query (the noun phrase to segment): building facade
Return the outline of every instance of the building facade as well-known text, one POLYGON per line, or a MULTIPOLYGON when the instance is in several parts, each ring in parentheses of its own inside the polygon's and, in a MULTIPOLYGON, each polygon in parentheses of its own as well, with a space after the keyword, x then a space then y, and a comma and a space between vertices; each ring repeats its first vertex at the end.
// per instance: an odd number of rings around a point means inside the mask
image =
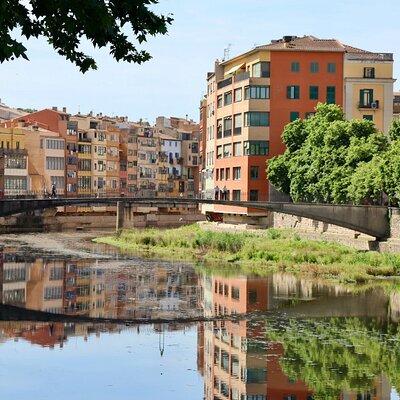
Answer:
MULTIPOLYGON (((214 71, 207 74, 207 94, 200 110, 206 109, 207 117, 203 119, 202 132, 206 139, 203 148, 205 162, 202 171, 202 195, 207 198, 252 201, 267 201, 269 197, 269 186, 266 173, 266 163, 269 158, 283 153, 285 149, 281 136, 285 125, 294 120, 313 116, 317 103, 339 104, 344 110, 347 118, 365 118, 373 121, 379 130, 387 132, 393 113, 393 55, 385 53, 374 53, 348 46, 334 39, 321 39, 311 36, 286 36, 267 45, 260 46, 231 59, 215 63, 214 71)), ((213 212, 221 215, 242 214, 249 216, 262 216, 258 210, 223 206, 203 206, 203 212, 213 212)))

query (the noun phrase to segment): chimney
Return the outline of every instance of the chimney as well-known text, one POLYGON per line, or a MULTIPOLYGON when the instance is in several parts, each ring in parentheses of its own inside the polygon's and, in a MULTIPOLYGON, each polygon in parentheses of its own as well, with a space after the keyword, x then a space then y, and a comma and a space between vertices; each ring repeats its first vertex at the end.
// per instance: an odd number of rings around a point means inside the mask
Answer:
POLYGON ((53 106, 52 109, 54 111, 58 111, 58 110, 57 106, 53 106))
POLYGON ((65 107, 62 108, 63 112, 63 113, 67 113, 67 108, 65 107))

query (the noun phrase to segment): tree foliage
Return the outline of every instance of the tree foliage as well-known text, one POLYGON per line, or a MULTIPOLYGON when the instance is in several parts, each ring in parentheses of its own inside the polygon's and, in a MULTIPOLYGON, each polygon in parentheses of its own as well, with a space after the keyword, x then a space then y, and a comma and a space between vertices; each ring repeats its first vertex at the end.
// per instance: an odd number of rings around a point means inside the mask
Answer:
POLYGON ((291 320, 286 324, 279 327, 267 326, 267 339, 282 343, 285 352, 280 361, 284 373, 292 380, 300 380, 306 383, 309 389, 315 392, 313 396, 316 399, 332 400, 340 398, 341 391, 349 391, 359 393, 371 392, 375 381, 382 373, 390 379, 392 385, 398 389, 400 382, 400 332, 397 324, 389 324, 383 327, 374 322, 355 318, 331 318, 323 320, 311 320, 301 321, 291 320))
POLYGON ((318 104, 315 115, 305 120, 296 120, 285 127, 282 138, 286 146, 285 154, 270 159, 267 168, 270 182, 280 191, 290 194, 294 201, 338 203, 379 203, 384 193, 393 202, 397 202, 400 198, 400 122, 394 121, 389 132, 390 139, 377 130, 371 121, 363 120, 346 121, 340 107, 335 105, 318 104))
POLYGON ((167 28, 173 18, 169 15, 157 15, 149 8, 158 3, 158 0, 50 0, 1 0, 0 5, 0 63, 20 57, 28 59, 26 47, 19 41, 13 38, 12 31, 18 28, 25 39, 45 37, 57 52, 79 67, 82 72, 97 68, 95 60, 80 49, 82 40, 87 40, 95 47, 109 47, 110 54, 118 61, 122 60, 139 64, 150 59, 150 55, 147 51, 138 49, 137 44, 132 42, 128 36, 133 36, 135 42, 140 44, 146 41, 148 37, 167 33, 167 28))

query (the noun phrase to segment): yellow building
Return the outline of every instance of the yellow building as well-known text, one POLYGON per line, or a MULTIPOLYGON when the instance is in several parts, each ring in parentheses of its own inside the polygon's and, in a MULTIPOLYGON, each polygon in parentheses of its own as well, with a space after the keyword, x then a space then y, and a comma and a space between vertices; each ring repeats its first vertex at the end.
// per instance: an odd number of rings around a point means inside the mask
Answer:
POLYGON ((378 129, 386 133, 393 118, 393 84, 395 81, 393 78, 393 54, 389 53, 374 53, 363 51, 345 52, 344 59, 344 104, 344 109, 347 118, 367 119, 373 121, 378 129))

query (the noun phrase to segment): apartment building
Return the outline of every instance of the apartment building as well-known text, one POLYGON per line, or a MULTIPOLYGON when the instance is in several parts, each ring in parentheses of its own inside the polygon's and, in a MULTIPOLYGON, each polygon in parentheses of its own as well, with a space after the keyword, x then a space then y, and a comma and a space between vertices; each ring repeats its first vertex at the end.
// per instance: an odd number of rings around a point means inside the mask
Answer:
POLYGON ((23 131, 21 128, 15 127, 6 128, 0 127, 0 197, 9 196, 26 196, 30 191, 30 181, 28 171, 28 154, 25 148, 25 136, 23 131))
POLYGON ((51 188, 54 183, 58 195, 65 195, 65 139, 61 138, 57 132, 53 132, 46 129, 41 128, 36 125, 29 125, 24 127, 25 137, 25 145, 28 150, 29 158, 28 169, 31 181, 31 187, 33 192, 38 194, 51 193, 51 188))
POLYGON ((175 197, 184 191, 182 172, 182 166, 183 162, 182 153, 182 141, 175 137, 160 134, 160 150, 158 166, 158 195, 162 197, 170 196, 171 197, 175 197))
POLYGON ((137 192, 138 188, 137 176, 138 172, 137 168, 138 162, 138 152, 137 129, 139 129, 138 124, 124 122, 117 124, 117 126, 120 132, 119 138, 120 154, 120 191, 125 195, 132 195, 137 192))
MULTIPOLYGON (((346 45, 335 39, 320 39, 313 36, 285 36, 266 45, 256 47, 245 53, 228 60, 215 63, 214 71, 207 74, 206 127, 202 132, 206 134, 205 163, 203 174, 203 195, 209 198, 257 201, 265 201, 270 198, 266 172, 266 163, 269 158, 283 153, 285 149, 281 139, 281 134, 286 124, 299 118, 311 117, 318 102, 334 103, 343 107, 347 118, 364 118, 374 121, 378 129, 386 132, 393 112, 393 54, 369 52, 346 45)), ((251 216, 262 216, 259 211, 237 207, 215 206, 203 208, 203 212, 210 210, 226 216, 230 213, 251 216)))
POLYGON ((138 188, 141 194, 145 196, 151 196, 155 194, 158 186, 157 178, 158 162, 158 156, 160 152, 160 140, 159 135, 155 134, 155 130, 149 126, 143 126, 138 129, 138 138, 137 136, 138 144, 138 173, 137 177, 138 183, 138 188))
POLYGON ((61 137, 65 139, 66 143, 64 151, 65 153, 65 174, 64 178, 65 186, 65 195, 69 197, 74 197, 77 193, 77 126, 76 122, 70 121, 70 116, 64 106, 61 111, 56 107, 52 107, 52 109, 45 109, 28 114, 14 119, 14 121, 23 122, 32 125, 36 125, 53 132, 57 132, 61 137))

